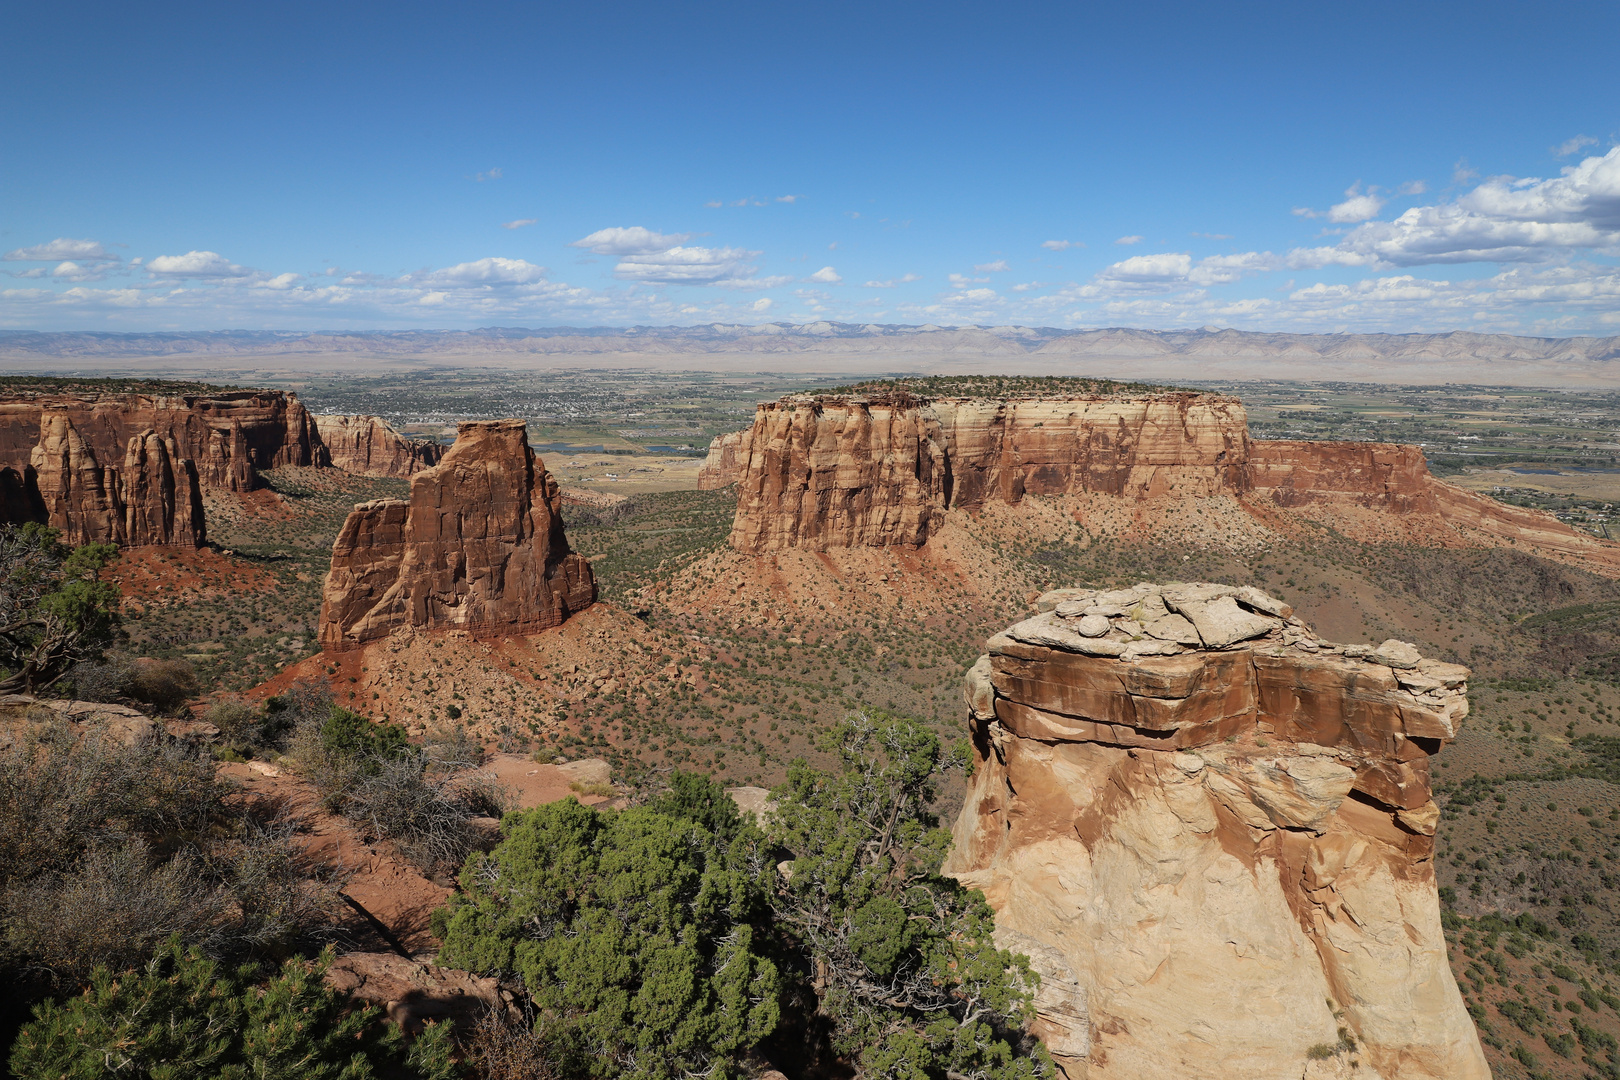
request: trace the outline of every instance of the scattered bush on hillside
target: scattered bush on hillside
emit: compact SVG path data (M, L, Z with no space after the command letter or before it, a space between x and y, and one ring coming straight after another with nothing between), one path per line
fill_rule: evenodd
M1023 1034L1038 981L1027 960L993 944L994 916L983 896L938 873L952 838L930 811L940 768L966 765L965 747L946 758L935 735L914 721L876 713L855 715L823 737L822 749L839 754L844 768L837 775L794 763L767 827L773 840L792 854L791 871L772 897L779 927L796 939L818 977L821 1011L834 1021L834 1049L859 1059L869 1076L969 1076L991 1080L1051 1076L1053 1067L1044 1049Z
M537 1011L536 1026L553 1046L570 1046L584 1075L666 1080L687 1075L731 1075L735 1066L778 1022L781 975L765 949L770 936L767 891L775 873L758 830L740 825L728 839L676 805L595 812L570 799L506 817L502 841L489 855L474 855L461 874L462 893L452 900L440 963L522 979ZM704 806L718 806L725 795L716 788L697 798Z
M190 663L182 660L156 660L141 657L130 665L124 693L138 702L149 705L159 713L176 713L190 697L198 695L199 687L195 671Z
M110 1075L154 1077L297 1077L301 1080L367 1080L384 1075L409 1080L449 1080L459 1072L451 1061L447 1028L431 1025L408 1047L396 1027L382 1022L376 1009L359 1009L321 983L334 955L329 950L316 961L290 960L267 979L253 966L230 971L173 938L139 971L117 973L106 965L96 968L84 993L63 1003L47 1001L34 1008L34 1020L23 1028L11 1053L11 1074L23 1080L89 1080Z
M30 522L20 526L0 526L0 668L0 693L35 692L52 686L81 660L96 658L110 641L116 626L117 589L97 576L117 553L114 544L88 544L71 550L59 542L59 531Z
M376 836L394 841L404 856L428 872L454 871L485 838L470 819L481 816L498 816L504 811L505 795L490 778L469 772L482 762L482 752L465 732L435 735L421 748L410 743L400 725L375 723L308 690L301 700L283 708L298 714L289 749L299 771L317 788L325 806L358 822Z
M247 701L237 696L231 695L217 698L210 704L205 714L206 721L220 730L222 740L228 745L243 748L255 748L264 745L264 714Z

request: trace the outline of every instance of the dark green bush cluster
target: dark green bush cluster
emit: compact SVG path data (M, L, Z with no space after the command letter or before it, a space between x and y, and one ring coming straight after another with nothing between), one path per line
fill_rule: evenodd
M63 1002L47 1001L35 1009L35 1019L23 1028L10 1054L12 1075L22 1080L96 1080L109 1076L164 1078L207 1077L223 1080L282 1077L304 1080L370 1080L379 1076L404 1080L448 1080L458 1073L451 1061L447 1029L431 1025L408 1047L396 1027L383 1023L375 1009L353 1009L345 998L323 987L322 978L333 957L330 950L313 962L293 958L269 975L255 967L227 968L171 938L141 969L120 974L98 966L81 995Z
M553 1074L663 1080L684 1075L730 1075L758 1064L761 1047L799 1062L854 1057L868 1076L1010 1080L1051 1076L1051 1060L1021 1033L1038 980L1024 959L994 947L992 913L982 897L938 873L950 839L929 811L942 756L937 738L911 720L861 716L842 724L826 746L842 756L843 771L828 774L799 762L764 824L742 819L729 796L704 776L676 773L667 792L643 806L596 812L570 800L507 816L494 851L471 857L460 876L461 892L437 921L445 941L441 962L521 980L535 1008L534 1036Z

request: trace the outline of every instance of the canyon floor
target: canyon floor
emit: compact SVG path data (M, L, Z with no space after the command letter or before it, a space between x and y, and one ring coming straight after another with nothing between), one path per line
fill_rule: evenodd
M405 493L405 483L296 468L266 473L272 489L210 501L210 547L190 554L143 549L119 560L131 654L190 660L206 691L269 695L307 678L330 683L342 704L415 731L460 724L517 763L601 757L611 765L614 796L633 797L675 768L702 770L730 786L777 784L794 757L819 758L816 737L853 709L887 709L920 717L951 739L963 737L962 676L988 636L1023 615L1032 596L1051 587L1184 580L1253 584L1288 601L1326 638L1347 642L1410 639L1426 654L1471 665L1473 713L1461 738L1438 757L1437 793L1445 808L1438 857L1454 963L1498 1077L1614 1075L1604 1057L1620 1033L1620 582L1515 550L1427 549L1392 533L1378 542L1357 541L1304 515L1268 521L1231 504L1205 502L1134 508L1058 496L952 516L927 548L743 556L727 547L735 490L697 491L667 481L621 485L594 470L647 477L657 454L543 455L549 462L587 461L564 508L570 544L592 560L602 602L559 627L526 637L482 641L461 633L401 634L339 656L316 652L315 626L332 539L354 502ZM1620 424L1605 404L1583 449L1570 445L1561 414L1526 437L1475 459L1430 452L1457 481L1522 505L1542 497L1605 504L1598 434ZM1400 422L1455 429L1456 419L1413 408ZM954 815L962 785L946 783L940 812ZM1519 491L1495 480L1538 469ZM1551 415L1567 411L1563 398L1531 402Z

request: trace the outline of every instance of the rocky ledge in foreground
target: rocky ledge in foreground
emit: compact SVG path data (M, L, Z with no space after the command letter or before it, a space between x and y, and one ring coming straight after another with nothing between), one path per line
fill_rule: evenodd
M1447 961L1432 859L1439 813L1431 798L1429 762L1467 716L1466 668L1422 658L1410 644L1338 645L1319 640L1283 603L1252 589L1210 584L1167 584L1113 591L1061 590L1038 600L1039 614L996 635L968 676L966 690L978 760L945 869L985 894L997 913L998 941L1030 956L1043 977L1036 1028L1072 1080L1372 1078L1486 1080L1489 1070Z

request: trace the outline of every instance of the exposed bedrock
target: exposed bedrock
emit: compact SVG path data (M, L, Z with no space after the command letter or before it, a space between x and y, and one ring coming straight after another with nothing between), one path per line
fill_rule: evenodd
M451 627L489 634L527 633L553 626L595 601L596 589L589 562L569 549L562 525L558 485L528 444L523 420L462 422L456 441L437 465L413 476L409 500L378 500L355 507L334 544L332 566L324 588L320 635L323 648L345 650L388 635L400 627L430 628Z
M1408 643L1342 646L1318 640L1283 604L1252 589L1176 583L1109 592L1065 590L1041 598L1039 614L993 637L965 686L978 759L945 870L984 893L997 913L998 941L1029 954L1043 977L1035 1028L1073 1080L1380 1078L1391 1080L1484 1080L1490 1073L1447 961L1432 860L1439 812L1430 797L1429 762L1467 716L1466 668L1425 659Z
M1545 514L1511 508L1440 482L1430 475L1420 448L1387 444L1251 440L1242 403L1220 395L1176 393L1126 397L1023 399L924 399L900 393L875 397L793 396L760 405L751 428L714 439L699 482L705 487L740 486L731 545L740 552L923 545L951 509L976 510L991 502L1016 504L1027 495L1101 494L1151 506L1158 499L1226 498L1264 514L1302 509L1353 536L1384 540L1392 527L1403 531L1403 540L1434 544L1520 544L1609 575L1620 573L1620 546L1581 533Z
M206 540L199 479L194 463L182 457L175 441L148 430L132 436L119 456L104 464L91 444L81 436L67 411L48 411L42 414L39 440L24 470L4 469L0 492L8 503L3 516L7 521L37 520L60 530L65 543L111 542L127 547L158 545L200 547Z
M315 415L314 421L332 467L360 475L401 478L408 478L439 463L444 448L431 441L405 439L386 422L375 416Z
M102 393L60 394L23 393L0 400L0 466L23 472L42 436L44 415L65 415L100 463L120 462L132 438L148 431L174 443L180 459L195 461L203 487L245 492L261 485L254 469L330 465L312 417L294 394L277 391L232 391L209 395L162 395Z

